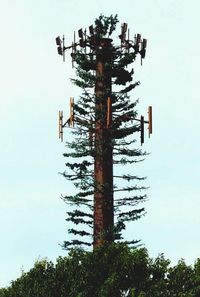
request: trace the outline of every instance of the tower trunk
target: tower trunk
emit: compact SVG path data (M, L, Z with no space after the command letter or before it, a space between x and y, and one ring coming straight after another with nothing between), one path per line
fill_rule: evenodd
M114 225L113 195L113 153L112 132L107 120L108 112L110 112L109 117L109 122L112 123L112 116L111 77L111 57L112 39L101 38L98 42L96 58L96 76L95 95L96 99L95 106L95 146L94 169L95 186L94 193L94 240L93 245L95 247L105 242L110 242L114 241L113 229ZM108 109L108 96L111 102L109 110Z

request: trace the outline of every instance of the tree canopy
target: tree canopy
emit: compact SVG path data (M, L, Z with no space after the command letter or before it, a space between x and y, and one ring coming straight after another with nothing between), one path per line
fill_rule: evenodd
M161 254L155 259L150 258L146 249L142 248L138 249L129 247L123 243L114 243L101 246L90 252L79 249L72 249L68 256L58 258L55 264L45 259L36 262L34 266L30 271L22 273L21 277L11 283L10 287L0 289L0 297L89 297L93 296L98 297L108 297L112 296L117 297L200 297L200 259L196 260L194 265L188 265L181 259L175 267L170 266L170 261Z

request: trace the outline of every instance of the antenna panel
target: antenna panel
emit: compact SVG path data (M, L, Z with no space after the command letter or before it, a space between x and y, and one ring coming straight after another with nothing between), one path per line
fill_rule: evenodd
M141 55L141 59L145 58L146 53L147 39L143 39L141 46L142 46L141 49L140 53Z
M63 111L59 111L59 137L61 140L62 142L63 140Z
M59 35L57 38L56 36L56 44L59 46L61 46L61 40Z
M70 97L70 126L73 127L74 127L74 98L72 97Z
M90 27L89 25L89 31L91 35L94 35L94 29L92 24Z
M149 134L149 138L151 133L152 135L152 106L149 106L148 109L148 122L149 126L148 124Z
M127 23L122 23L121 30L122 28L122 34L126 32L127 31L127 27L128 27Z
M63 63L65 60L65 38L63 34L62 44L63 43L62 51L63 59Z
M79 29L78 32L79 38L82 39L83 39L83 33L82 29Z
M144 116L141 116L140 123L141 137L141 146L144 142Z
M141 34L137 34L136 41L136 42L138 45L141 41Z
M58 48L57 46L57 51L59 55L63 55L63 51L61 46L59 46Z
M147 45L147 39L143 39L143 49L145 49Z

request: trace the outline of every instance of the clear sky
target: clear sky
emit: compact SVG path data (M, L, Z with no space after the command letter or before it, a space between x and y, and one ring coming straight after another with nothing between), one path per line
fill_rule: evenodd
M141 33L143 37L148 39L147 55L141 68L139 58L135 66L135 79L141 81L141 85L132 94L133 100L140 98L138 109L139 113L145 114L149 105L153 105L153 137L145 142L144 149L151 153L144 162L132 168L134 173L148 177L147 184L151 187L148 191L148 200L145 204L147 213L146 217L135 223L130 224L126 233L128 238L140 238L153 258L162 252L176 264L179 258L184 258L188 264L192 264L196 258L200 256L200 238L199 234L200 224L200 173L199 166L200 144L199 135L200 121L199 117L200 37L199 33L200 21L199 17L200 5L199 0L143 0L139 1L97 0L0 0L0 34L1 38L0 59L0 125L1 129L0 162L0 235L1 240L0 251L0 287L9 285L10 281L20 276L22 267L26 272L32 267L36 259L46 257L53 262L60 255L66 255L59 245L67 238L66 207L59 195L69 193L73 186L57 173L65 170L65 160L62 154L65 150L64 143L60 143L57 136L57 118L58 110L63 109L67 115L70 96L78 96L80 90L70 84L70 77L74 77L69 53L64 64L56 49L55 40L56 35L66 34L66 43L72 43L73 31L91 25L100 12L108 16L117 13L121 22L127 22L132 34ZM69 131L65 131L65 139L69 137Z

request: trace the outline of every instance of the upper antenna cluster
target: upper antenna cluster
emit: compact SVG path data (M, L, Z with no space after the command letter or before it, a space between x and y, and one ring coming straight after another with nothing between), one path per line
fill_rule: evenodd
M59 55L63 56L63 61L65 61L65 52L67 49L71 49L72 62L74 62L75 55L77 50L77 46L85 50L85 54L95 54L97 48L99 47L101 38L99 37L98 30L99 32L98 27L93 27L93 25L92 25L87 29L83 30L82 28L78 30L78 42L76 39L76 33L74 30L74 39L71 45L66 47L65 44L65 39L64 34L61 40L60 36L56 37L57 50ZM119 36L120 41L121 39L121 44L117 47L125 50L125 51L129 53L130 49L134 49L135 53L139 53L141 56L141 65L142 63L142 59L146 58L145 57L147 44L147 39L143 39L141 38L141 34L137 34L135 35L133 40L130 39L130 29L128 29L128 24L124 22L121 26L121 33ZM89 30L89 35L88 33Z

